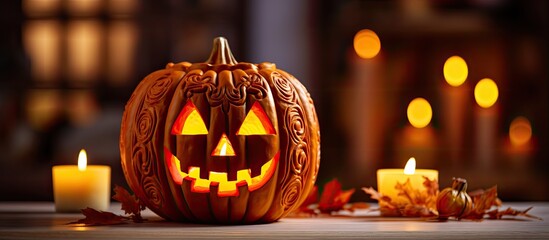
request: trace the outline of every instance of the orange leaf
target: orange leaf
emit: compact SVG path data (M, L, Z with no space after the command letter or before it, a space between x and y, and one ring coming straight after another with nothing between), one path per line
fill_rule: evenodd
M486 190L477 190L470 193L469 194L472 199L473 204L473 208L469 215L465 218L472 219L482 219L487 211L493 206L501 206L501 201L497 196L497 186L494 186Z
M353 189L342 191L341 186L338 180L335 178L329 182L324 185L324 189L321 196L318 208L321 212L328 213L334 211L338 211L344 208L343 207L350 199L355 190Z
M125 211L125 214L132 214L131 219L135 222L141 222L145 220L141 217L140 211L145 209L145 206L141 204L139 200L135 195L131 195L126 189L117 185L116 184L114 190L115 194L112 198L120 202L121 204L121 209Z
M503 211L498 210L500 209L495 209L491 211L485 212L489 215L489 219L502 219L504 215L505 216L522 216L539 220L543 220L541 218L528 214L528 211L532 209L532 207L530 207L522 211L513 209L510 207Z
M67 223L69 224L83 224L86 226L110 225L112 225L125 223L130 218L126 217L120 216L110 212L105 212L96 210L88 207L88 208L80 210L85 217L84 219L80 219L74 222Z
M427 189L427 194L431 195L432 196L437 196L439 191L439 186L438 181L436 178L432 180L425 176L422 177L426 180L423 182L423 186Z

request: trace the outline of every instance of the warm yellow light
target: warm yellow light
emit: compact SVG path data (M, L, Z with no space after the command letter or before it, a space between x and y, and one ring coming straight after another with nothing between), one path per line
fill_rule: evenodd
M252 106L249 112L245 118L240 128L236 134L239 135L263 135L274 134L276 133L271 122L261 106L259 102L255 102Z
M411 125L417 128L422 128L428 125L432 118L432 110L431 106L428 101L423 98L417 98L412 100L408 106L407 111L407 116L409 121Z
M532 129L529 120L524 117L517 117L511 122L509 130L509 134L510 140L512 144L517 146L526 144L531 139L532 135Z
M404 174L409 175L413 175L415 173L416 165L416 161L414 157L411 157L407 162L404 169Z
M171 133L177 135L203 135L208 133L206 126L200 114L193 103L190 101L188 101L179 114L176 120L173 125Z
M488 78L483 78L485 79L480 80L475 87L474 92L475 99L478 105L484 108L487 108L492 106L497 101L498 97L498 88L496 84L493 80Z
M262 165L260 174L254 177L251 176L251 169L245 169L237 170L237 180L228 181L227 172L219 172L209 171L209 176L206 180L200 177L200 167L190 166L187 173L181 170L180 166L181 166L180 160L166 149L164 149L168 169L173 179L177 184L181 185L184 179L191 179L191 190L194 192L205 193L210 192L210 186L215 185L218 187L217 195L221 197L232 196L238 196L239 192L238 187L246 183L249 191L254 191L262 187L271 178L275 171L279 160L279 152L271 159Z
M83 149L81 149L78 156L78 167L79 171L85 171L87 167L87 155L85 150Z
M214 156L235 156L235 153L233 148L229 140L225 134L223 134L216 147L212 153L211 155Z
M353 43L354 48L357 55L363 58L369 59L374 57L380 52L381 46L380 40L378 36L374 31L367 29L360 30L355 36Z
M182 134L185 135L194 135L207 134L208 132L205 125L203 120L200 115L196 109L194 109L189 115L186 120L185 124L183 125Z
M458 56L453 56L448 58L445 63L443 68L443 72L445 79L447 83L454 87L459 86L464 83L468 75L468 68L466 63L464 59Z

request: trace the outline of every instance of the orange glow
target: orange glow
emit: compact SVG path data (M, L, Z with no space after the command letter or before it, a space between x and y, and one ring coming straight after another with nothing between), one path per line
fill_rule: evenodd
M379 53L381 48L381 44L380 40L378 36L374 31L367 29L363 29L356 34L354 38L353 44L356 54L362 58L369 59L375 57Z
M231 143L225 134L223 134L216 147L212 153L211 156L235 156L235 153Z
M58 121L62 114L63 106L63 101L60 90L46 89L40 89L38 90L31 90L26 97L25 106L26 114L29 122L32 127L36 129L43 130L47 130L52 126Z
M480 80L475 87L474 92L475 99L478 105L484 108L488 108L495 104L498 98L499 92L498 93L498 88L496 84L493 80L488 78L483 78L485 79Z
M194 104L189 100L183 108L177 118L172 127L171 133L175 135L203 135L209 133L202 118L200 114L197 110Z
M468 75L468 68L466 63L464 59L458 56L453 56L448 58L445 63L443 68L443 72L446 82L452 86L457 87L464 83Z
M50 16L55 14L60 10L61 4L61 0L23 0L22 3L22 8L27 15L32 16Z
M244 120L240 128L236 134L239 135L260 135L275 134L275 131L273 127L271 122L259 103L255 102L247 115Z
M61 26L58 21L46 20L36 20L32 21L29 21L25 24L23 34L24 47L28 54L30 59L30 65L31 75L34 80L46 82L51 82L58 81L59 79L61 55Z
M101 71L102 59L101 53L103 33L100 21L94 20L75 20L69 22L67 29L67 48L68 66L67 68L70 79L80 83L88 83L97 80Z
M100 0L69 0L71 1L66 1L66 6L68 11L70 15L77 16L88 16L92 15L97 14L99 13L102 7L102 1Z
M210 171L208 179L200 178L200 167L196 167L192 166L188 168L188 174L182 171L180 160L175 156L166 148L164 148L165 160L172 178L176 184L181 185L184 180L191 181L191 192L206 193L210 192L210 185L218 186L218 196L220 197L239 196L238 187L241 186L247 185L249 191L254 191L260 188L272 178L279 160L279 152L261 167L261 173L257 176L251 177L251 169L242 169L237 171L237 180L228 181L226 172L216 172Z
M415 172L416 166L416 162L415 158L411 157L407 162L404 169L404 174L407 175L413 175Z
M407 111L407 116L409 121L411 125L417 128L422 128L428 125L432 118L432 110L431 106L428 101L423 98L417 98L412 100L408 106Z
M532 136L532 129L529 120L523 117L517 117L511 122L509 130L509 134L510 140L513 145L518 146L523 145L529 142Z
M137 28L133 22L129 20L119 20L113 21L109 25L107 37L108 43L108 76L110 83L116 86L122 86L131 80L134 69L136 46L137 48ZM115 1L110 1L110 3L116 2L116 3L124 1L119 0Z
M87 155L85 150L83 149L81 149L78 156L78 170L81 171L85 171L87 167Z

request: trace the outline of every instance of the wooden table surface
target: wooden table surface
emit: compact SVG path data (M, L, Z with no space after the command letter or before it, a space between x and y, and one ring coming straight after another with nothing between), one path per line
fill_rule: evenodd
M480 222L464 221L432 222L414 218L380 218L376 212L360 212L350 216L342 216L307 218L285 218L275 223L258 225L230 226L186 224L165 221L148 210L142 215L149 220L145 223L89 227L77 227L66 224L84 216L80 214L65 214L55 213L53 203L49 202L0 202L0 239L208 239L213 238L236 239L263 239L267 238L282 239L354 239L377 238L402 239L549 239L549 202L505 203L504 207L510 206L521 210L531 206L535 207L529 212L545 220L533 220L520 217L515 219L497 220L485 220ZM122 213L119 204L113 203L110 210L118 214Z

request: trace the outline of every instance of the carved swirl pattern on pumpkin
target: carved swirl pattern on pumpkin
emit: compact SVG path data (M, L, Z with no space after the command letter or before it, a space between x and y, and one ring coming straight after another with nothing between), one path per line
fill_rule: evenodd
M285 210L289 209L295 204L304 188L303 181L303 177L306 176L308 168L307 162L309 156L308 151L308 146L306 136L307 123L304 119L304 114L302 109L298 103L297 93L292 83L289 79L278 73L274 72L271 77L273 81L275 90L282 101L289 105L284 111L282 124L287 131L288 143L289 148L286 152L286 157L289 163L286 168L281 182L282 190L281 204Z
M164 201L163 198L161 190L160 184L157 179L158 178L152 177L144 177L142 181L142 185L145 191L145 193L149 201L156 206L162 206Z
M141 173L140 176L141 178L154 174L154 161L150 161L152 160L154 156L153 151L148 147L142 143L139 143L133 147L132 151L133 155L132 158L134 162L133 168L136 173Z
M136 124L136 137L139 143L140 142L144 142L149 141L152 137L154 129L154 127L152 127L156 125L157 118L156 113L153 108L150 107L146 108L142 108L137 117Z
M138 182L146 200L149 206L160 208L165 201L159 177L162 165L157 162L158 154L153 136L161 123L159 113L168 94L169 90L173 83L172 72L165 72L143 81L134 93L142 92L141 88L146 88L146 92L138 102L131 104L138 107L134 111L130 142L125 144L130 144L131 152L131 165L124 168L133 169L137 183ZM128 118L132 119L129 115Z
M298 106L293 106L291 107L286 109L286 113L284 115L287 117L286 121L288 124L289 134L290 140L294 143L298 144L302 142L303 142L304 137L305 133L305 124L303 117L304 115L302 109Z
M219 78L212 82L212 78L216 78L216 74L212 71L209 71L203 74L199 72L192 72L186 75L183 80L186 84L183 88L184 95L188 98L192 97L196 93L205 93L211 106L217 106L221 104L227 104L229 103L236 106L240 106L244 104L248 98L248 94L252 95L257 99L261 99L267 96L268 88L268 84L264 77L257 74L244 75L237 82L236 86L232 85L233 84L220 83ZM213 83L214 81L217 85Z
M281 101L285 103L290 104L292 105L296 103L297 99L295 89L291 82L278 72L273 72L271 77L272 77L275 86L275 90L276 90Z
M172 78L170 78L170 74L168 73L166 74L165 74L154 82L152 86L149 88L145 97L145 101L149 104L153 105L157 103L163 99L168 91L172 83Z
M293 206L298 200L303 187L302 180L303 179L299 176L293 176L288 183L288 184L283 186L283 192L281 200L281 205L284 206L284 210L286 210Z

